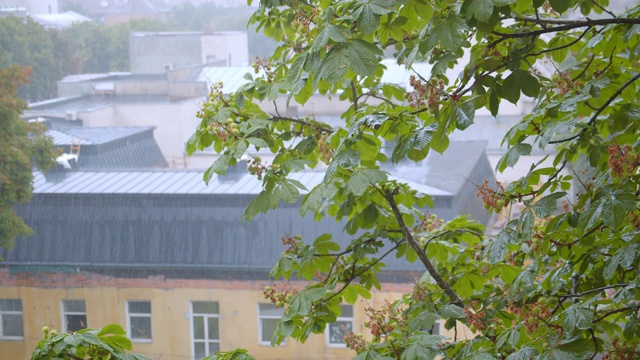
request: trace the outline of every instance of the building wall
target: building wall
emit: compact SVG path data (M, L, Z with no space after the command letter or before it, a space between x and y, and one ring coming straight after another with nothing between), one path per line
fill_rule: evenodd
M196 32L176 32L174 33L133 33L130 38L130 69L133 74L161 74L167 72L166 65L175 68L207 63L208 56L213 61L224 59L229 66L243 66L249 63L247 35L243 32L223 32L211 34L204 34Z
M200 51L200 33L133 33L130 38L130 65L132 74L160 74L166 72L165 65L176 67L188 66L200 63L201 56Z
M126 324L126 300L145 300L151 303L152 343L134 343L134 351L146 355L153 359L176 360L192 358L191 340L190 301L217 301L219 305L220 347L222 351L234 349L239 347L246 348L258 359L314 359L348 359L354 357L354 352L345 348L327 346L324 334L314 334L302 345L289 338L284 346L274 347L258 344L258 303L267 303L262 294L266 281L239 281L166 279L161 276L133 279L116 278L88 273L33 273L11 274L6 270L0 270L0 299L17 298L22 299L23 311L24 341L0 341L0 353L7 359L23 359L29 356L42 336L41 329L45 324L60 330L62 325L61 299L85 299L88 327L97 328L113 323ZM386 300L392 301L411 289L411 284L390 284L383 284L382 291L374 293L373 299L358 301L354 307L354 332L366 334L364 306L380 307ZM290 284L293 288L300 288L303 284L295 282ZM458 336L471 334L459 329Z
M218 32L211 34L202 35L201 40L201 63L204 64L224 60L225 66L247 66L250 61L248 51L248 40L246 32L232 31L226 32Z

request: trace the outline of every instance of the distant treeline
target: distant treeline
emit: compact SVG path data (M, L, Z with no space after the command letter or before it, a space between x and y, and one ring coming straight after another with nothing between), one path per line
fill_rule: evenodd
M173 9L170 22L145 19L139 19L108 27L98 22L89 22L79 23L64 29L47 29L29 18L9 17L0 18L0 64L3 68L12 63L31 66L33 72L29 83L20 89L18 95L29 102L40 101L58 96L56 82L67 75L85 73L99 73L117 71L129 71L129 36L132 31L206 31L247 30L249 37L249 53L252 58L256 56L267 57L275 47L275 42L246 27L251 13L251 8L218 8L206 3L198 7L188 4Z

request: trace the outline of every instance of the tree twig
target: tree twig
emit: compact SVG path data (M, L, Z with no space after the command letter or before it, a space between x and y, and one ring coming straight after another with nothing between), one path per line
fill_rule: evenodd
M405 223L391 191L387 189L382 190L376 187L383 197L386 199L390 206L398 223L403 231L405 238L408 243L417 254L421 261L440 288L444 290L454 304L464 308L465 305L463 301L453 290L449 284L445 281L420 247L413 236L409 228Z

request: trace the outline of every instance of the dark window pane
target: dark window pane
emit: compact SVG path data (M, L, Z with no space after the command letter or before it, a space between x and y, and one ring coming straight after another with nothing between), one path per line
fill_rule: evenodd
M200 359L206 356L207 356L205 350L205 343L203 342L195 342L194 345L194 355L195 359Z
M219 345L219 343L215 342L211 342L208 344L209 350L209 354L207 355L214 355L216 351L218 351L220 350Z
M132 339L144 339L149 340L152 338L151 333L151 318L147 317L131 317L130 320L131 333L130 335Z
M86 308L85 301L83 300L63 300L63 306L64 312L86 312Z
M284 308L279 308L274 305L276 304L259 304L259 315L262 316L276 316L280 317L282 316L284 312Z
M338 317L345 317L352 318L353 316L353 306L351 305L341 305L341 309L342 311L340 316Z
M329 344L344 344L344 336L348 333L353 331L352 321L336 321L336 322L329 324Z
M193 309L193 313L196 314L218 314L219 312L218 303L216 302L209 302L196 301L192 302Z
M66 320L67 324L66 326L66 330L74 332L87 327L87 320L86 315L66 315Z
M149 301L132 301L128 302L128 309L129 313L136 313L151 314L151 306Z
M22 315L6 314L2 314L2 333L0 336L5 337L23 337L23 322Z
M278 320L279 319L262 319L261 322L261 331L262 329L261 338L261 342L265 342L267 343L271 341L271 337L276 327Z
M20 299L0 299L0 311L22 311L22 304Z
M207 319L208 323L208 340L219 340L219 336L218 319L216 318L209 318Z
M204 340L204 318L201 316L194 316L193 319L193 327L194 339Z

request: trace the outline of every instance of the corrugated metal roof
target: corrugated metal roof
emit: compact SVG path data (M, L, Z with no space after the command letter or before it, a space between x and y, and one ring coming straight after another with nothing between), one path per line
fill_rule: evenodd
M71 128L58 130L54 129L49 130L44 134L51 136L55 145L70 145L72 140L76 143L80 140L82 145L95 144L101 144L128 137L153 129L153 127L79 127L75 128Z
M49 180L40 172L34 173L34 193L60 193L93 194L103 193L118 194L258 194L262 188L262 183L254 176L247 173L240 176L233 181L225 180L224 176L213 176L208 186L203 181L204 172L200 170L161 170L119 171L82 171L70 172L62 179ZM452 196L456 194L437 187L391 175L391 179L405 182L420 192L436 196ZM301 182L309 191L324 180L324 171L306 171L293 174L291 178Z

